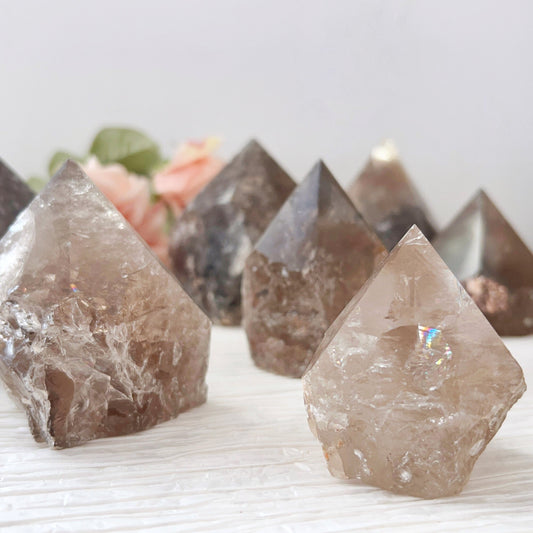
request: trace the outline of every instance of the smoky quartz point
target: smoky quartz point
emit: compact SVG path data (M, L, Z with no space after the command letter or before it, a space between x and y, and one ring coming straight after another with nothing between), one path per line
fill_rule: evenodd
M320 161L293 192L271 223L247 260L243 277L243 321L254 362L260 367L275 373L293 377L301 377L310 361L327 328L387 254L385 247L369 227L325 165Z
M533 254L484 191L480 190L433 242L434 247L465 287L468 292L500 335L525 335L533 333Z
M238 325L241 321L241 280L245 261L257 241L295 186L294 182L257 141L251 140L198 195L188 206L176 223L171 238L170 253L173 271L189 294L214 322L224 325Z
M426 498L435 498L459 493L467 482L475 462L498 430L511 406L520 398L526 388L522 371L488 321L420 231L413 227L329 328L315 355L315 362L303 377L304 393L310 427L320 441L331 473L339 478L354 479L395 492Z
M417 225L428 239L432 239L435 233L434 226L427 207L415 186L410 179L399 159L397 150L393 143L389 140L373 149L368 163L359 175L349 187L347 191L348 195L362 215L370 224L390 251L412 225Z
M15 219L18 214L30 203L34 196L33 192L15 172L0 158L0 238L4 235L8 228Z
M211 323L115 208L96 188L75 162L67 161L44 190L20 215L0 242L0 374L12 396L25 409L34 438L55 447L71 447L96 438L128 434L170 419L206 400L205 376L207 367Z

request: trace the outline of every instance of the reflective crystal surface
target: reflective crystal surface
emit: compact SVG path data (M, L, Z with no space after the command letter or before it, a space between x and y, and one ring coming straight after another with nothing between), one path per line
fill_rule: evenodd
M206 400L205 376L208 358L210 322L119 213L97 189L76 163L66 162L44 190L17 219L0 242L0 374L12 396L26 411L34 438L57 447L69 447L100 437L120 435L146 429Z
M19 213L30 203L34 196L31 190L15 172L0 159L0 238L4 235L10 225Z
M328 327L350 299L369 277L376 266L387 254L383 244L368 226L325 165L320 161L293 192L259 241L246 262L243 279L243 322L248 338L253 359L259 367L282 375L301 377Z
M406 173L398 157L397 151L392 141L386 141L381 145L375 147L366 166L347 190L348 195L363 216L373 228L388 249L392 249L412 225L416 224L429 240L436 234L427 207L416 188Z
M191 296L213 321L225 325L236 325L241 323L241 280L245 261L257 241L294 187L294 182L287 174L257 142L252 140L244 148L197 196L177 221L171 239L170 254L174 273Z
M428 498L452 495L460 492L468 480L475 462L502 424L507 412L523 393L525 386L522 370L479 309L419 230L414 226L393 250L383 264L349 303L328 330L315 355L316 362L303 377L304 393L310 427L321 442L330 472L337 477L354 479L395 492Z
M524 335L533 333L533 254L483 190L479 190L474 197L433 242L435 248L457 277L500 335Z

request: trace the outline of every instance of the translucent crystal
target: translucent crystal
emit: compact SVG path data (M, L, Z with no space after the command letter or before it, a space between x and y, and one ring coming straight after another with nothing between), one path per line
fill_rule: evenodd
M0 159L0 238L4 235L10 225L21 211L30 203L34 195L30 189L15 172Z
M468 292L500 335L525 335L533 333L533 254L484 191L480 190L433 242L434 247L465 287Z
M294 187L294 182L287 174L256 141L251 141L198 195L178 220L172 233L170 253L174 272L184 287L199 306L203 308L213 321L226 325L238 325L241 320L241 280L245 261L257 241Z
M267 229L246 262L243 278L243 323L248 336L252 356L257 366L279 374L295 377L301 377L327 328L387 253L380 240L368 226L325 165L320 161L293 192Z
M416 224L429 240L433 238L435 231L427 207L416 188L406 173L398 157L398 151L390 140L374 148L367 165L347 190L348 195L362 215L370 224L389 250L398 242L412 225Z
M523 393L525 386L522 370L476 305L419 230L414 226L329 328L315 355L316 362L303 377L304 393L310 426L320 441L331 473L337 477L356 479L392 491L427 498L451 495L460 492L466 483L476 460L502 424L507 412Z
M0 242L0 373L11 394L26 411L34 438L57 447L73 446L95 438L126 434L153 426L205 401L210 322L119 213L97 189L76 163L66 162L44 190L18 218Z

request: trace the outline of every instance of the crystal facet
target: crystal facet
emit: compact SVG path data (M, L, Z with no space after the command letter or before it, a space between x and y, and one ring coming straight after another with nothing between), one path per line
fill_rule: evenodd
M525 386L522 370L479 309L419 230L414 226L398 244L385 261L347 306L328 330L315 355L315 363L303 377L304 393L310 427L322 444L330 472L336 477L353 478L391 491L427 498L432 498L456 494L462 490L478 457L498 430L510 408L524 392Z
M525 335L533 333L533 254L482 189L481 189L448 226L433 242L434 247L465 287L468 292L500 335Z
M170 252L174 273L194 300L203 308L213 321L225 325L238 325L241 320L241 280L245 261L257 241L294 187L294 182L287 174L256 141L251 141L198 195L178 220L172 234Z
M34 196L31 190L15 172L0 159L0 238L4 235L10 225L21 211L30 203Z
M370 224L389 250L398 242L412 225L416 224L429 240L433 238L435 232L428 209L416 188L409 178L399 160L397 150L391 141L386 141L381 145L375 147L365 168L349 187L347 191L350 198L363 216Z
M282 375L301 377L328 327L355 293L364 283L387 253L381 241L368 226L325 165L320 161L293 192L257 244L254 251L247 259L243 277L243 323L248 336L252 357L259 367Z
M45 189L17 219L0 242L0 374L11 394L25 409L35 439L57 447L73 446L95 438L120 435L144 429L176 416L182 411L205 402L206 396L205 376L209 349L210 322L109 201L99 192L77 164L69 161L65 163Z

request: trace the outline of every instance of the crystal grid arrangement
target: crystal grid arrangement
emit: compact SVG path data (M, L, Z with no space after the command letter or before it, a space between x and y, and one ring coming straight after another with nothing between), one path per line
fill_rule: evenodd
M294 187L294 182L288 175L260 145L257 141L252 140L243 149L198 195L188 206L176 224L171 239L170 254L174 273L191 296L216 324L237 325L241 323L241 280L245 261L253 247Z
M483 314L501 334L521 335L533 332L533 255L484 192L480 192L433 242L453 274L426 239L435 234L427 208L399 162L395 147L388 141L374 150L366 167L348 190L350 200L321 161L295 190L295 183L256 141L251 141L188 206L172 232L171 264L182 288L75 163L67 162L37 199L24 210L34 196L24 183L0 160L0 236L21 212L0 243L0 374L12 395L26 411L34 437L55 447L73 446L95 438L120 435L148 428L206 400L206 376L211 325L201 308L218 324L235 325L241 322L241 278L243 320L254 361L259 367L284 375L302 377L310 427L321 443L332 475L356 479L395 492L430 498L460 493L476 461L526 387L521 370Z
M533 255L484 191L479 190L474 197L433 242L435 248L500 335L525 335L533 333Z
M0 374L11 394L26 411L34 438L56 447L74 446L95 438L120 435L148 428L206 401L205 377L209 350L210 322L119 213L95 187L76 163L66 162L46 188L17 219L0 243Z
M362 215L371 225L389 250L398 242L412 225L416 224L429 240L434 236L435 230L426 205L405 171L399 160L397 151L392 141L387 141L380 145L375 147L365 168L348 189L348 195Z
M387 254L380 240L368 226L325 165L320 161L293 192L269 226L246 261L243 279L243 324L248 336L252 357L258 366L279 374L301 378L327 328L350 299L372 273L375 267Z
M17 216L31 201L34 195L27 185L21 180L19 176L0 159L0 238L4 235L8 228Z
M521 369L492 327L420 231L414 226L393 250L382 266L350 302L327 332L315 355L317 361L303 377L304 393L310 427L322 444L330 472L340 478L353 478L394 492L429 498L456 494L462 490L478 457L500 427L508 411L524 392L525 384Z

